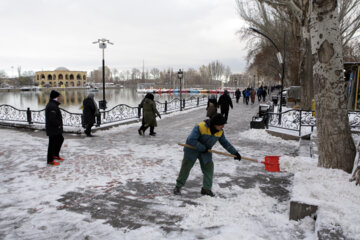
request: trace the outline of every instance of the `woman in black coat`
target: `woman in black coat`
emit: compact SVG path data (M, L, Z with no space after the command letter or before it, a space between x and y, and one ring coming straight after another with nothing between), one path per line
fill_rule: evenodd
M86 128L84 132L89 137L91 137L91 129L92 127L95 123L95 117L98 113L98 108L96 103L94 99L94 94L92 93L90 93L87 98L84 99L83 104L83 126Z

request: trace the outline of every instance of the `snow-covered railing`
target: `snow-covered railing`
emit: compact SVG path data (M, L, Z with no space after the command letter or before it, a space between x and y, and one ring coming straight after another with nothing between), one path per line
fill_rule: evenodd
M5 105L0 105L0 122L28 123L29 124L45 124L45 109L39 110L30 110L30 108L23 110L18 109L9 105L3 104ZM138 119L142 117L142 112L140 107L132 107L125 104L120 104L108 110L102 111L99 117L97 117L97 125L120 122L125 120ZM64 126L75 127L82 127L82 113L72 113L64 109L60 108L62 115ZM162 103L156 100L156 105L158 110L161 114L178 111L180 111L180 99L176 98L168 102ZM191 97L187 99L182 99L182 109L188 109L206 105L208 100L207 96L203 96L201 97Z
M159 112L167 113L170 112L179 111L180 109L180 100L179 98L175 98L168 102L162 103L158 101L156 101L156 106ZM184 109L188 109L201 106L207 105L208 100L208 96L196 97L193 96L187 99L182 99L182 108Z
M293 109L281 113L277 113L269 112L268 115L269 121L267 126L272 127L283 129L299 132L300 137L304 128L308 128L312 131L316 124L316 119L312 111L307 111L301 110ZM360 112L349 111L348 114L349 120L349 124L352 131L360 131Z

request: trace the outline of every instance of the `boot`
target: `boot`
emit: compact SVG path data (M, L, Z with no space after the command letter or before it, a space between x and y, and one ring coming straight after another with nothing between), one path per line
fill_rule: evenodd
M213 197L216 195L210 190L202 188L201 190L201 194L203 195L207 195Z
M60 165L60 163L53 161L54 162L49 162L46 164L50 165L54 165L55 166Z
M181 195L181 188L176 186L173 191L174 195Z
M150 134L148 135L155 136L156 134L154 131L154 126L151 126L150 129Z

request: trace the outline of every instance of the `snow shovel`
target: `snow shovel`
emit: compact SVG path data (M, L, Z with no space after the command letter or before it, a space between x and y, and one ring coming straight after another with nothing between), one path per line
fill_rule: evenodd
M280 172L279 157L280 156L265 156L265 157L264 161L262 161L246 157L242 156L241 159L259 163L263 163L265 166L265 170L271 172ZM234 157L236 157L236 155L231 154L214 150L208 150L209 152L225 156ZM178 145L186 147L193 149L197 149L195 147L187 144L179 143L178 144Z

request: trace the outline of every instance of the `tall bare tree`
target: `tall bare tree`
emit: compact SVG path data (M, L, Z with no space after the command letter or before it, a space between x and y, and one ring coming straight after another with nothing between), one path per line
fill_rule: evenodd
M208 66L202 65L199 69L200 76L203 82L206 83L210 83L211 81L210 75L210 71Z
M160 76L160 70L157 68L152 68L150 71L151 76L152 74L153 79L158 79Z
M318 165L322 167L331 168L338 168L350 173L352 170L355 153L355 146L350 132L346 100L344 92L344 80L341 35L338 8L338 1L330 0L311 0L310 2L312 9L310 31L312 42L312 53L314 64L314 84L316 93L315 97L316 107L317 128L319 139L318 147L319 151L319 156Z
M230 75L232 74L231 70L229 66L227 66L226 68L225 66L224 75L226 83L228 80L229 82Z
M0 70L0 78L6 78L7 76L5 71L4 70Z
M217 60L210 63L209 62L209 66L210 76L212 80L221 80L221 79L223 75L225 70L225 66Z
M140 70L136 68L132 68L131 73L131 78L132 80L136 79L140 79L141 77L141 72Z

